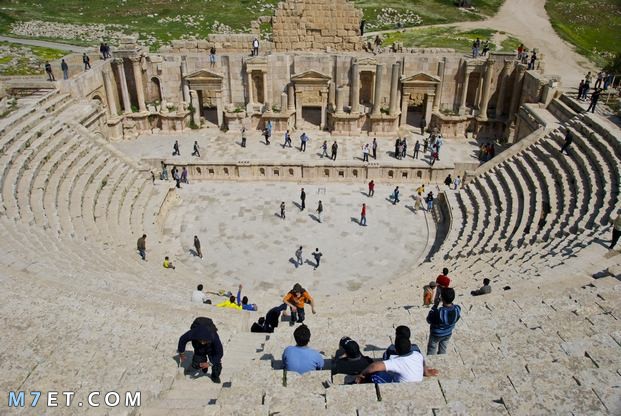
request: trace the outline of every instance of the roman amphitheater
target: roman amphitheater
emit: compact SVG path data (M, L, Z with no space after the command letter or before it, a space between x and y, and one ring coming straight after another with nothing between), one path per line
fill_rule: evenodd
M128 36L105 61L92 52L93 69L81 71L81 54L69 54L70 78L50 83L41 77L2 77L0 95L17 96L16 108L0 120L1 341L0 414L234 415L621 415L621 255L609 248L613 220L620 211L621 129L600 111L589 114L561 75L549 71L564 66L543 53L533 69L517 61L514 51L497 51L476 59L450 49L413 49L387 44L378 52L359 35L362 12L345 0L285 0L270 18L273 40L261 40L258 57L250 54L254 34L211 35L205 40L175 41L153 53ZM415 343L426 346L429 330L421 289L447 266L462 314L445 355L426 356L427 364L440 372L420 383L352 385L330 371L330 361L342 335L356 339L367 356L380 359L398 325L409 325ZM280 299L298 281L316 298L317 314L307 316L311 343L326 359L325 369L301 376L282 370L281 351L295 341L286 320L271 334L250 333L250 326ZM222 385L206 377L191 379L178 364L177 341L197 315L214 319L224 347ZM240 311L190 303L190 294L202 282L214 304L226 299L216 293L236 290L239 283L259 312ZM86 396L91 392L141 392L141 407L86 406ZM60 392L57 407L30 406L32 391L71 391L85 406L66 406ZM428 153L414 160L411 150L434 129L445 138L439 161L432 165ZM415 211L413 195L421 184L437 196L432 212ZM294 266L294 251L302 244L305 258L317 247L323 252L322 267ZM161 163L188 170L189 185L160 179ZM377 137L378 157L363 163L361 147ZM320 157L323 140L340 144L336 160ZM395 138L408 138L408 158L394 159ZM492 294L476 297L469 295L485 277L492 280ZM484 163L479 158L479 146L494 141L497 155ZM9 392L26 391L25 407L10 408ZM136 253L136 239L147 233L147 262ZM191 255L193 235L201 238L204 259ZM575 136L568 156L558 152L568 131ZM446 175L464 178L460 190L444 185ZM357 224L362 203L368 206L368 227ZM303 131L311 137L306 153L296 149ZM266 145L260 131L271 122L272 144ZM402 202L393 206L388 197L399 185ZM298 209L300 189L305 187L307 211ZM320 199L325 209L322 223L313 214ZM294 148L282 146L286 129L292 134ZM177 265L175 271L161 267L165 255ZM376 182L376 196L367 197L368 181ZM287 220L280 219L280 201L286 202ZM182 155L170 155L177 139ZM202 156L190 156L196 140ZM215 64L208 57L212 45L217 51ZM240 147L243 128L249 144ZM421 136L421 119L428 127Z

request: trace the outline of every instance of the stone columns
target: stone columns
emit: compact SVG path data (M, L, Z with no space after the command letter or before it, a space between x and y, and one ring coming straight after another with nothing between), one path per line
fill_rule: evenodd
M280 97L280 112L284 112L287 111L288 107L288 105L287 98L288 98L287 94L283 92Z
M383 72L384 68L384 64L377 64L376 66L375 85L375 89L374 94L372 115L377 116L381 114L381 102L382 80Z
M407 123L407 118L409 102L409 94L406 94L406 92L402 90L401 105L401 110L400 121L399 125L404 127Z
M461 101L460 105L459 112L460 115L464 115L466 111L466 101L468 89L469 79L471 71L468 69L468 65L466 61L464 64L464 79L462 83L462 92Z
M351 113L359 113L360 109L360 105L359 104L360 100L359 96L360 92L360 77L358 69L358 64L354 63L351 67L350 97Z
M189 103L191 99L190 94L190 90L187 82L184 78L188 75L187 70L187 63L186 59L182 59L181 64L181 74L182 80L181 78L182 88L183 98L184 102Z
M506 93L506 82L510 66L511 66L511 61L505 61L503 67L502 71L500 75L497 90L496 113L496 119L501 118L504 108L504 104Z
M302 125L303 120L302 117L302 102L301 98L298 98L298 96L301 96L301 91L297 91L295 92L296 98L296 107L295 112L296 128L300 128ZM299 106L297 105L299 102Z
M102 73L107 100L108 107L111 119L118 116L118 110L115 97L113 85L110 76L110 74L107 69L103 69Z
M444 57L443 60L438 63L438 67L437 74L440 80L439 84L437 85L436 92L434 97L432 111L438 111L439 109L441 98L444 80L445 64Z
M249 71L247 74L248 84L247 82L248 88L248 98L249 104L253 105L254 103L254 91L253 93L254 88L252 75Z
M396 63L392 65L391 84L390 96L389 113L392 117L396 114L398 110L398 86L400 74L400 63Z
M518 64L515 71L515 78L514 82L511 102L508 115L509 124L510 124L514 114L518 109L520 103L521 91L522 84L526 70L526 66L522 64Z
M260 73L262 74L263 84L263 102L267 107L271 101L268 97L267 75L267 74L264 70Z
M334 108L336 104L335 105L336 96L335 98L336 92L336 87L335 83L331 81L329 84L328 95L328 103L331 108Z
M224 110L222 97L221 92L217 95L216 99L217 119L219 128L223 126L224 122Z
M335 109L336 113L341 113L343 112L343 108L344 94L343 88L336 88L336 107Z
M485 71L483 83L483 87L480 105L479 121L480 120L484 121L487 120L487 109L489 104L491 84L491 80L493 75L493 70L494 60L488 59L485 64Z
M323 130L326 128L327 102L328 104L328 92L326 91L322 91L321 94L322 101L321 110L321 120L320 129Z
M138 103L140 112L145 112L147 111L146 107L145 98L142 79L142 70L140 64L141 57L135 57L131 58L132 63L133 67L134 81L136 89Z
M427 125L429 126L431 122L431 118L433 110L433 103L435 100L435 96L431 96L430 94L426 94L425 101L425 111L424 115Z
M200 103L197 92L195 90L191 90L189 91L190 99L191 104L192 102L193 110L193 116L195 124L199 127L201 126L200 117L201 112Z
M293 83L290 83L287 90L288 96L288 104L287 109L290 111L295 111L295 92Z
M117 67L119 81L121 85L121 89L123 106L124 113L132 113L127 83L124 68L124 63L122 58L113 60Z

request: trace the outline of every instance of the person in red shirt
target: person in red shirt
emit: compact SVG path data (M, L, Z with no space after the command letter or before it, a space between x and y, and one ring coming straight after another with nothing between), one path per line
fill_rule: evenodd
M440 294L443 288L447 288L450 287L451 280L448 275L448 268L443 268L442 273L436 278L436 282L437 286L434 301L434 305L438 305L440 302Z
M368 195L369 197L373 197L374 193L374 190L375 184L373 180L371 180L368 184Z
M363 202L362 207L360 221L361 222L359 222L361 226L365 226L367 225L366 220L366 204L364 203Z

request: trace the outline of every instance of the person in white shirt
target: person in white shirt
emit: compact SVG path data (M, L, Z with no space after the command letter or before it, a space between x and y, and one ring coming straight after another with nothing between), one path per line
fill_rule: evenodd
M197 289L193 291L191 299L192 303L199 303L204 304L211 303L211 302L203 291L203 284L198 284Z
M421 353L416 350L412 351L410 339L404 337L400 337L395 340L395 348L398 355L390 356L388 360L374 362L371 364L356 377L356 383L362 383L370 376L371 381L375 383L406 382L421 382L424 376L434 376L438 374L437 370L425 366L424 358Z
M454 189L457 190L458 190L461 184L461 180L460 176L457 176L454 180Z
M253 56L258 56L259 52L259 40L255 37L252 43L253 50L252 51Z

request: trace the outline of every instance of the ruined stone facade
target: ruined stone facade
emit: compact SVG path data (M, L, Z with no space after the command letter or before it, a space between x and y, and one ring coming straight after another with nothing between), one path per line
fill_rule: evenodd
M420 127L423 118L428 127L438 128L446 137L465 137L470 133L501 139L511 140L517 112L521 104L543 102L555 93L558 83L538 70L527 71L512 52L495 52L486 57L472 58L448 49L393 50L377 54L357 50L360 13L348 1L296 0L281 3L274 18L274 43L263 43L258 56L249 56L252 34L234 35L244 40L238 44L228 43L229 35L216 39L217 56L215 64L209 61L209 41L176 41L168 48L154 54L136 45L135 39L126 39L114 53L115 59L91 74L82 76L74 85L74 95L100 100L107 109L110 139L131 138L144 131L181 131L186 128L208 126L229 130L241 128L260 129L269 121L276 132L291 130L323 130L338 135L354 135L395 136ZM331 49L347 49L351 51L325 51ZM311 49L300 53L294 49Z
M288 0L279 4L273 19L273 39L275 50L280 51L290 51L294 50L315 51L330 49L336 51L356 51L361 49L360 24L362 17L362 11L355 8L353 4L346 0Z

